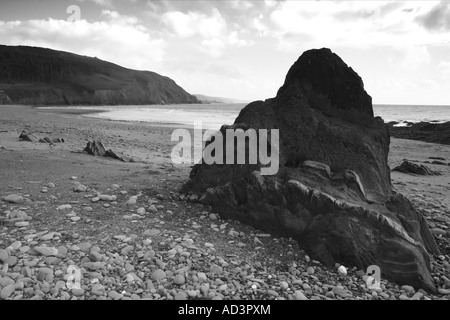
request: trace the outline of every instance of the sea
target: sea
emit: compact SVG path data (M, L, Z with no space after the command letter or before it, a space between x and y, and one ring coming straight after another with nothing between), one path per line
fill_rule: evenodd
M185 126L193 126L195 122L200 122L203 129L210 129L217 130L224 124L233 124L240 111L248 104L245 103L237 103L233 104L190 104L168 105L128 106L89 106L71 107L71 109L78 109L87 111L83 116L88 117L121 121L144 122ZM450 106L428 105L373 105L374 114L383 118L386 123L392 121L399 122L398 126L406 126L410 123L416 123L422 121L440 123L450 121ZM45 109L59 108L63 107L41 107Z

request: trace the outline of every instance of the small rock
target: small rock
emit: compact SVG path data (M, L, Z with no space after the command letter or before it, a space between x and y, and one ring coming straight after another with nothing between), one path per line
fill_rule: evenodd
M21 196L14 194L10 194L10 195L3 197L3 201L16 204L22 204L24 202L24 198Z
M155 281L159 280L160 281L164 280L166 277L166 273L161 269L157 269L150 275L151 280Z
M58 249L51 247L38 246L33 248L34 250L42 255L49 256L56 256L58 253Z
M173 280L173 282L177 285L183 285L185 282L185 277L181 275L176 275Z
M187 296L186 293L182 292L177 292L174 296L174 300L187 300Z
M72 206L70 204L67 204L59 206L58 205L57 210L63 210L72 209Z
M80 288L75 288L71 290L72 294L77 297L83 296L84 294L84 290Z
M315 271L313 267L308 267L307 269L307 273L310 275L314 274L314 270Z
M6 299L10 297L15 290L15 286L14 284L10 284L6 286L0 291L0 299Z
M39 269L38 270L37 279L42 282L43 281L45 281L49 283L53 282L54 274L53 270L49 268L41 268Z
M20 221L22 222L17 222L15 223L15 227L27 227L29 226L29 222L25 221Z

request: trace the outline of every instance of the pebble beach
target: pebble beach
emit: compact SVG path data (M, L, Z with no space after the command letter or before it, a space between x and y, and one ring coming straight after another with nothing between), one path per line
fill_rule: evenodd
M425 216L441 253L431 257L432 273L437 289L434 294L405 285L401 286L383 279L382 269L380 290L372 290L366 284L365 270L339 265L327 267L309 257L298 242L288 238L279 238L235 221L224 219L208 207L190 200L189 195L180 195L177 190L189 179L190 166L172 164L170 153L175 143L170 140L174 127L141 122L133 123L83 117L79 112L72 111L54 113L25 106L0 106L0 251L0 300L258 300L450 300L450 166L427 163L430 168L441 173L435 176L420 176L391 172L392 186L411 200L417 210ZM423 164L431 157L438 157L450 164L450 147L445 145L391 138L389 164L391 168L400 164L404 158ZM132 158L133 163L89 155L82 150L89 140L101 140L104 145ZM64 139L64 143L53 144L23 141L17 139L25 129L39 136Z

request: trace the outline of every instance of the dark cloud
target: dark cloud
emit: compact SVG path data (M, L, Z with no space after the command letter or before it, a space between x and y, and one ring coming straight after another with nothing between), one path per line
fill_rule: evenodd
M417 17L417 21L421 24L427 29L431 31L450 31L450 2L443 0L433 8L427 13L423 15Z

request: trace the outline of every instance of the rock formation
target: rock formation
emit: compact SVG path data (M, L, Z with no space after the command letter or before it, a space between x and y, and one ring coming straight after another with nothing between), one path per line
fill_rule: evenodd
M88 142L87 142L86 146L83 151L84 151L91 155L96 156L107 157L122 161L123 162L135 162L135 160L126 156L120 154L116 152L111 149L106 150L106 149L101 141L90 141Z
M379 265L382 276L398 283L434 291L435 287L430 272L430 254L439 252L425 220L402 195L393 191L387 161L390 141L389 130L381 118L374 118L371 99L364 89L362 79L335 54L328 49L306 51L289 70L284 84L279 90L275 98L250 103L242 110L232 126L223 126L218 134L225 136L225 129L278 129L280 167L276 175L261 175L261 160L256 164L249 164L247 156L245 165L219 164L206 165L205 160L194 166L190 175L191 179L180 191L198 199L226 217L235 218L271 233L295 238L311 256L329 266L338 263L365 269L370 265ZM225 141L225 145L231 143L236 145L236 141ZM226 149L224 145L223 156L225 160ZM249 144L245 143L248 156ZM269 150L277 147L269 144Z
M440 175L440 173L432 170L429 168L423 165L419 165L411 162L407 160L404 160L401 165L398 166L393 169L392 170L392 171L396 171L408 174L425 175Z

